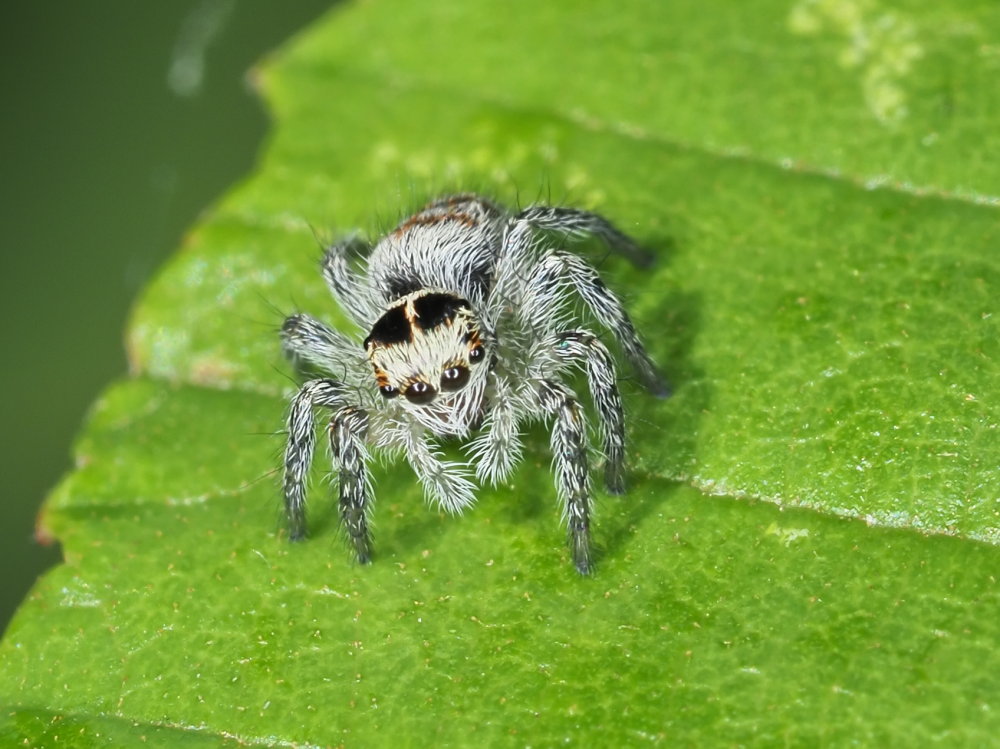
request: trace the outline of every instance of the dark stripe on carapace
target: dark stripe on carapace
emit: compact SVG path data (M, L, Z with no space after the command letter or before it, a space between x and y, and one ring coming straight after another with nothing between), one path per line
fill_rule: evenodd
M438 199L426 204L418 213L421 214L431 210L444 207L453 208L456 206L474 204L488 205L484 199L472 193L463 193Z
M378 319L372 328L370 334L364 341L364 346L367 350L370 343L382 345L389 345L412 342L412 331L408 320L405 315L404 307L400 305L389 309Z
M461 308L469 308L468 302L453 294L434 292L417 297L413 301L415 316L414 322L426 331L445 323L450 323Z
M395 300L401 298L419 290L425 286L417 278L408 278L400 276L390 276L386 280L390 300Z
M392 235L397 238L401 237L411 229L422 226L432 226L440 223L457 222L468 228L472 228L478 225L478 220L469 214L458 211L453 211L446 213L419 213L409 218L397 227Z

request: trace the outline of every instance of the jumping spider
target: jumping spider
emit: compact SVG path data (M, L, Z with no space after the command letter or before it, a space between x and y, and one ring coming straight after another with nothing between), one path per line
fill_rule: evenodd
M305 483L315 444L315 407L330 408L329 434L342 522L359 563L369 562L372 548L368 521L373 499L368 467L370 448L406 455L428 497L453 513L474 503L473 477L495 485L507 478L522 456L522 424L539 419L550 423L556 487L564 508L574 566L583 575L591 571L590 530L591 494L588 473L588 440L583 406L562 378L569 369L584 368L599 419L607 490L623 493L624 419L612 355L594 333L580 326L571 302L581 299L593 318L617 339L645 387L654 395L665 396L669 388L644 349L619 299L605 286L595 269L577 255L539 243L538 230L552 230L575 236L593 235L637 263L645 256L632 241L601 216L583 210L535 205L513 214L483 198L468 193L435 201L404 221L370 250L363 274L353 269L350 257L365 254L370 248L357 237L332 245L323 256L322 273L335 298L356 324L369 333L362 344L302 313L285 320L280 337L291 360L333 375L307 381L291 401L284 465L285 508L292 541L306 536ZM464 438L469 463L444 460L438 438Z

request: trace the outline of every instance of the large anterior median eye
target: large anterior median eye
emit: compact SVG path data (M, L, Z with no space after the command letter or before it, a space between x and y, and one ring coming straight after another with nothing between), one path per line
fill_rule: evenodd
M457 365L446 369L442 372L441 379L441 389L447 391L454 391L459 389L465 385L469 379L470 373L468 368L462 365Z
M417 404L423 404L428 403L433 400L437 392L434 387L427 383L422 381L417 381L409 385L404 392L405 397L412 403Z

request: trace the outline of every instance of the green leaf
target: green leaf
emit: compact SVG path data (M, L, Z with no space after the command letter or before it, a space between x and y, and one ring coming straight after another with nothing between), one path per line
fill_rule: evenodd
M500 17L479 4L386 2L349 5L299 39L259 74L277 123L257 173L211 212L141 300L128 333L135 378L114 386L98 403L77 447L79 467L47 501L45 523L64 545L67 562L42 580L0 643L0 738L30 745L283 745L640 743L986 745L998 734L1000 535L997 299L1000 171L987 155L1000 149L996 4L882 6L873 0L745 4L710 13L694 3L509 1ZM601 265L676 387L673 399L656 403L626 382L632 429L630 493L598 499L599 568L589 580L574 574L562 539L543 430L532 432L526 461L509 486L482 491L476 508L457 519L427 508L405 464L377 468L376 561L369 567L353 567L338 535L320 467L311 487L313 539L290 547L280 532L277 467L286 397L294 390L275 339L283 314L301 308L346 327L317 274L315 233L381 232L428 196L456 189L484 191L509 204L549 199L601 210L660 256L651 272L611 259Z

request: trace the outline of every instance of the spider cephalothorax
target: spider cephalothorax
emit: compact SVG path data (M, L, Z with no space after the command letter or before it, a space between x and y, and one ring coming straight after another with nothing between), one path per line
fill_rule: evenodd
M598 323L611 331L648 390L663 397L668 389L641 344L619 300L602 282L595 269L575 254L539 244L537 230L553 230L572 235L594 234L634 261L644 257L632 241L599 215L575 209L533 206L512 215L477 195L459 195L434 202L403 222L372 249L361 274L351 266L351 256L365 247L355 238L331 246L324 255L323 274L342 307L368 335L361 345L306 314L287 318L281 332L288 355L331 374L305 383L291 403L284 475L285 504L292 539L305 536L305 481L315 442L314 408L331 409L329 432L342 520L359 562L368 562L371 551L368 517L372 500L367 468L370 447L404 453L429 497L450 511L459 511L474 501L475 478L495 484L509 475L521 457L521 428L538 418L551 424L556 488L563 502L574 563L582 574L590 571L590 489L587 433L583 407L563 380L570 369L583 368L598 415L607 489L623 492L624 420L613 358L595 334L581 326L569 302L579 298ZM466 440L468 462L445 461L436 441L450 436Z

